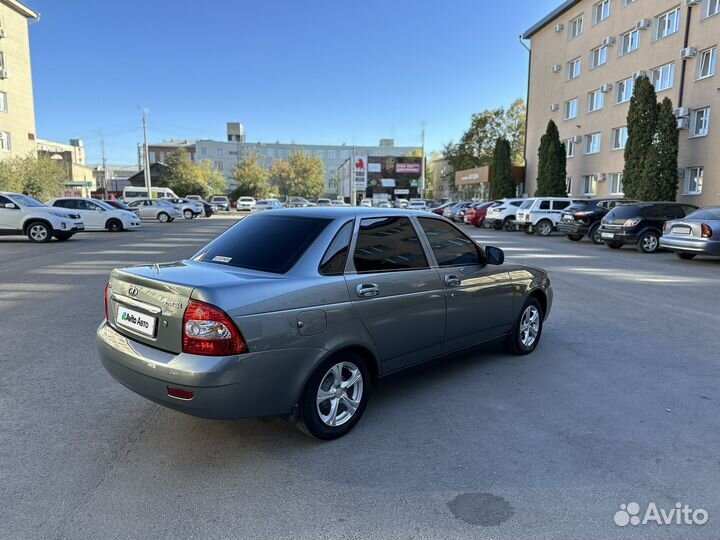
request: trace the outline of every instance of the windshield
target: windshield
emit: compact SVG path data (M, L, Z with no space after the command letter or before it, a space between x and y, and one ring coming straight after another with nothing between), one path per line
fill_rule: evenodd
M25 195L17 195L12 195L12 199L20 205L27 207L44 207L47 206L37 200Z
M535 200L533 199L529 199L522 202L522 203L519 208L522 209L526 209L530 208L533 204Z
M196 260L279 274L283 274L289 271L331 220L326 219L276 215L255 215L240 222L217 239Z

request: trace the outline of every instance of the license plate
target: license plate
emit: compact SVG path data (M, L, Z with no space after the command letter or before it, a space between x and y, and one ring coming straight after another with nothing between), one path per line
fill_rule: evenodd
M83 224L79 224L75 226L77 231L83 231L85 228Z
M677 226L672 229L672 233L675 234L687 235L691 234L691 229L690 227L682 226Z
M154 336L156 324L156 318L122 306L118 306L116 321L119 325L148 336Z
M608 239L614 239L614 236L616 236L612 233L603 232L602 234L601 232L601 238Z

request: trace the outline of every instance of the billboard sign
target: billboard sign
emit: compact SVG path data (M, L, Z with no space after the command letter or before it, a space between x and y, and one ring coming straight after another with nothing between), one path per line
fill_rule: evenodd
M356 156L355 161L353 168L353 173L355 184L355 190L365 190L367 187L367 174L368 170L367 163L367 156Z
M421 170L421 165L418 161L418 163L396 163L395 169L396 173L401 174L420 174Z

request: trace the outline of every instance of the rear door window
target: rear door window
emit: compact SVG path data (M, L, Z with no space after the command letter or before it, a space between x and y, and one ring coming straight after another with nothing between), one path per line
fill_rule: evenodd
M441 267L476 265L481 264L478 250L476 244L451 224L444 221L428 218L420 218L419 222L430 244L438 264Z
M570 205L570 201L553 201L553 209L556 210L561 210L566 208Z
M551 201L547 200L543 200L540 202L539 209L542 210L549 210L551 207Z
M353 256L354 266L358 273L370 273L421 269L429 267L424 251L416 232L409 218L405 217L387 217L362 219Z

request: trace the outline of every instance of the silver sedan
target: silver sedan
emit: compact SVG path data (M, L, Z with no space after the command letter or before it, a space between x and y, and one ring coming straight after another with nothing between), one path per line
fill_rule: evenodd
M707 207L698 210L681 219L666 222L664 226L663 235L660 239L660 247L674 251L679 258L688 260L700 255L720 256L720 207Z
M481 247L445 218L408 210L316 207L262 212L243 219L187 261L113 270L107 285L105 298L106 318L97 329L97 345L103 366L122 384L146 398L185 413L208 418L234 418L276 415L292 418L306 432L325 441L345 435L359 420L368 402L368 387L372 380L427 361L502 338L511 354L529 354L537 348L554 296L547 274L538 269L504 263L504 253L496 247Z

